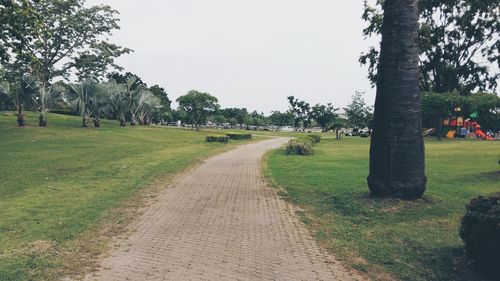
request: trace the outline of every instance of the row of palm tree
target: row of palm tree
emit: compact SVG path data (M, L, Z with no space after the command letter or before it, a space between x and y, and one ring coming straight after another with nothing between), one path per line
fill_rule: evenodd
M92 81L84 81L80 83L70 84L57 83L49 86L39 82L32 76L26 75L16 83L10 83L4 82L0 83L0 91L8 95L15 105L18 125L22 127L26 125L25 118L25 109L30 108L39 112L39 127L47 127L47 113L58 104L70 105L82 118L82 127L88 127L92 118L95 127L100 127L100 121L102 116L112 116L117 118L122 126L126 126L126 118L130 117L130 125L151 125L152 115L162 107L160 99L142 85L136 85L137 78L130 78L124 83L109 82L105 83L99 83Z

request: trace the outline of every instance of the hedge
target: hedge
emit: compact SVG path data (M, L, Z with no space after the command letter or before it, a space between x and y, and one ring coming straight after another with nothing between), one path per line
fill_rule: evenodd
M230 138L228 139L235 140L242 140L251 139L252 137L252 135L250 134L228 134L226 135Z
M460 231L460 235L464 242L467 256L473 261L473 265L477 272L481 274L492 276L500 274L500 193L496 193L486 197L481 196L471 200L470 204L467 207L467 212L463 218Z
M301 138L297 139L293 139L288 142L285 150L287 155L300 155L305 156L312 155L313 153L313 143L312 139L308 138Z
M212 142L227 143L229 141L229 137L225 136L206 136L206 142Z

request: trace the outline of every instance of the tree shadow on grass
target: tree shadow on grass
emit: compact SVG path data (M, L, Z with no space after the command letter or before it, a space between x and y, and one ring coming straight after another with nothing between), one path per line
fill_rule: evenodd
M481 179L493 182L500 182L500 170L496 171L493 171L481 173L479 174L479 178L481 178Z
M461 247L441 247L439 248L433 248L429 255L427 266L434 267L438 274L438 279L443 280L466 281L493 281L494 279L478 274L474 269L471 261L466 257L464 249Z

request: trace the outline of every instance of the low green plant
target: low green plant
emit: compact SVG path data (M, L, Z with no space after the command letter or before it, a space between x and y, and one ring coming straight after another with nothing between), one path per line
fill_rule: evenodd
M460 231L460 235L465 244L466 254L474 263L474 267L478 273L488 275L496 275L500 274L500 192L486 197L482 196L472 199L470 203L467 207L467 214L463 217Z
M314 134L310 134L305 136L306 138L310 138L312 140L313 144L317 144L321 142L321 135Z
M225 143L229 142L229 137L227 136L206 136L206 142L210 142L210 143L214 142Z
M252 139L252 135L250 134L239 134L232 133L228 134L225 134L230 138L228 139L235 140L241 140Z
M288 142L285 149L287 155L297 155L308 156L313 154L314 153L313 148L313 141L309 138L299 138L297 139L293 139Z

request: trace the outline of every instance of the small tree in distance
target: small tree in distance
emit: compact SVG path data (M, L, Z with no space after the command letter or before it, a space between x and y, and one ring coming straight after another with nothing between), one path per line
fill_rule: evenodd
M218 99L210 94L193 90L184 95L180 97L176 100L179 104L178 109L184 113L187 118L186 122L187 121L195 126L196 131L200 130L202 125L206 123L207 119L218 107Z
M351 102L344 110L348 121L348 125L353 128L363 128L370 127L370 124L372 121L373 116L371 107L366 105L366 103L363 97L363 93L356 91L352 98Z

